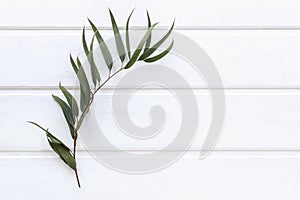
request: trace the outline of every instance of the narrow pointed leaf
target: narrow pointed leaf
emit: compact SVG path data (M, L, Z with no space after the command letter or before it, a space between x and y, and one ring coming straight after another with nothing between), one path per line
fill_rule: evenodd
M139 60L143 60L147 58L160 47L169 36L171 33L174 27L175 21L174 21L171 27L165 36L150 48L146 51L140 56Z
M65 117L67 122L72 125L76 124L75 123L74 115L73 114L70 107L60 98L54 95L52 95L53 98L61 108Z
M91 73L93 82L96 87L97 84L100 80L100 75L98 71L97 67L94 61L93 52L93 48L92 50L94 39L94 37L93 37L90 48L90 52L89 50L86 41L85 32L85 28L84 26L82 36L82 40L84 51L87 57L89 64L91 68Z
M95 35L93 35L90 46L90 52L94 51L93 50L94 43Z
M152 25L147 31L141 40L137 47L137 48L128 62L124 68L127 69L129 68L137 61L140 54L145 43L154 27L158 24L156 23Z
M130 46L129 31L129 25L130 19L135 9L133 9L130 14L127 20L126 27L126 44L128 56L129 60L131 57L131 51Z
M149 63L154 62L162 58L166 55L168 54L172 47L174 43L173 39L172 42L168 48L161 53L157 55L150 58L145 59L144 61Z
M85 33L85 25L83 28L82 37L82 41L85 54L88 55L89 54L89 50L86 42Z
M145 45L144 52L149 48L151 41L151 34L150 34L147 40ZM147 9L147 14L148 26L148 30L151 26L151 21L148 10Z
M96 26L88 19L89 22L95 34L100 48L104 59L106 64L110 71L112 69L113 63L112 57L110 52L101 35Z
M86 115L89 111L91 103L93 102L94 98L95 97L91 96L90 103L82 113L81 116L78 121L76 126L76 130L79 130L83 122Z
M69 123L67 123L69 130L70 134L73 140L75 137L75 127Z
M66 145L53 135L47 130L41 126L34 122L29 121L29 123L30 123L38 127L43 130L46 134L47 138L48 141L50 146L68 166L74 170L76 169L76 162L71 151Z
M36 126L46 132L48 131L40 125L36 123L31 121L27 121L27 122L32 124Z
M58 104L61 108L62 110L67 123L70 131L70 133L73 139L74 139L74 131L75 119L71 109L63 100L58 97L54 95L52 95L53 98Z
M90 88L89 83L82 65L78 57L77 59L77 64L79 67L77 75L78 78L80 83L80 105L81 111L83 111L88 103L90 98L91 93L91 89Z
M116 45L120 60L121 60L123 64L123 62L125 59L125 50L123 42L119 32L119 29L117 25L114 17L110 9L109 10L110 16L113 30L115 39Z
M79 120L76 127L77 130L80 128L84 120L86 113L88 113L88 111L84 113L83 113L81 118Z
M74 60L71 54L70 54L69 58L70 56L70 61L72 66L75 73L77 74L78 70L78 68L74 61Z
M53 150L59 155L59 156L71 169L76 170L76 162L70 149L65 146L65 145L53 143L52 141L52 137L48 135L48 141Z
M74 115L74 116L78 116L79 111L77 102L76 101L74 97L70 94L66 88L61 85L61 83L59 83L59 87L62 92L64 95Z
M82 86L80 86L80 107L81 111L85 111L84 110L88 103L89 99L87 97L87 95L86 95L84 90Z
M93 36L92 41L90 47L90 52L88 58L90 59L91 71L93 81L95 88L97 85L97 83L99 83L101 79L100 74L94 60L94 56L93 47L94 38Z

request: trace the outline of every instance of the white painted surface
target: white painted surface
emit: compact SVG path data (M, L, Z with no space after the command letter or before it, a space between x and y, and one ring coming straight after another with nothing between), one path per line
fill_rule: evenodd
M294 30L290 31L284 30L266 30L262 31L246 30L236 30L232 31L216 30L209 30L205 31L178 31L194 40L208 53L218 70L226 88L300 88L300 62L298 52L300 52L300 30ZM1 87L6 86L22 86L27 87L56 86L60 80L66 85L74 85L75 76L70 65L68 56L70 52L75 55L82 51L81 36L81 31L0 31L0 45L4 47L0 49L0 61L6 69L0 75L0 81ZM172 58L166 61L177 70L184 72L190 68L188 64L182 61L178 65ZM203 83L193 77L194 73L191 72L186 74L186 78L190 81L193 87L206 87ZM111 31L104 31L106 38L109 38ZM107 84L113 86L114 80Z
M69 1L5 0L0 3L0 123L0 198L9 200L30 199L173 199L222 199L226 200L249 199L299 199L300 193L298 189L300 161L299 157L300 143L300 63L299 59L300 45L300 2L296 0L210 0L191 0L117 1L81 0ZM132 23L135 29L145 25L145 8L149 9L154 21L161 21L160 26L168 26L175 16L177 31L188 36L197 42L209 55L218 69L226 88L226 121L223 134L214 152L206 160L198 161L198 154L209 123L211 113L209 96L205 85L189 72L185 74L195 91L201 113L200 135L194 143L191 149L181 160L171 167L157 173L139 176L118 173L102 166L84 152L79 153L79 169L83 186L82 190L77 190L73 174L50 150L42 132L26 123L27 120L35 120L48 127L67 143L71 142L68 132L59 109L52 100L50 94L57 93L56 86L60 80L67 86L74 86L74 77L68 61L68 55L71 51L74 55L82 51L80 40L80 29L87 22L86 17L90 17L100 26L104 28L104 35L109 38L111 33L107 7L112 9L120 25L124 24L127 16L133 7L137 7ZM170 122L178 116L177 106L170 94L163 90L152 88L137 95L131 102L132 118L136 123L149 124L148 111L153 102L160 102L169 108ZM113 132L109 137L119 146L125 149L139 151L158 149L167 143L174 133L175 128L168 129L165 134L157 140L141 144L119 136L113 123L107 119L107 132ZM113 87L117 81L112 81L100 97L99 104L103 104L103 117L108 119L111 113L108 107ZM173 66L179 70L184 70L187 65L183 64ZM165 64L173 64L174 60L164 60Z
M226 90L226 96L227 100L226 105L226 120L222 136L216 148L218 150L300 150L300 140L299 136L300 122L300 90ZM60 94L56 91L28 91L3 91L0 95L0 101L6 106L1 109L3 114L0 119L4 123L0 128L0 145L4 151L19 150L46 150L50 149L41 131L25 122L29 120L38 122L48 128L65 141L71 143L66 124L64 122L64 118L59 108L52 99L51 93ZM131 118L134 123L141 126L150 124L151 120L149 115L151 107L156 104L163 106L167 115L167 124L161 136L150 140L142 141L126 137L119 131L114 122L111 107L112 92L109 90L104 92L95 99L96 106L96 112L101 112L100 119L102 128L106 135L113 143L121 148L132 150L145 150L158 149L171 142L179 129L175 124L180 123L181 115L178 104L173 95L163 90L147 90L137 93L130 102L128 107ZM211 118L211 109L210 96L206 90L195 90L200 114L199 123L199 136L192 146L192 150L200 149L204 138L207 133ZM118 112L119 115L126 115L124 110ZM14 121L14 125L10 124ZM184 91L181 92L184 96Z
M56 0L52 1L48 0L43 1L29 0L25 1L17 0L10 0L1 3L0 13L1 25L11 27L17 27L22 28L22 26L41 27L46 26L59 27L72 26L81 27L86 21L86 17L99 20L99 24L106 26L110 25L109 17L107 14L107 7L110 7L117 14L116 19L125 25L128 16L133 7L137 7L134 25L140 26L145 24L146 15L144 10L148 9L151 13L156 21L160 21L162 25L167 25L176 17L178 26L188 27L192 28L209 26L210 27L226 26L231 27L265 27L263 26L274 27L280 26L285 27L299 27L300 23L299 21L300 17L298 11L300 4L298 0L246 0L242 1L238 0L189 0L185 1L179 0L154 0L150 1L130 0L123 0L121 4L119 0L106 0L102 1L94 0L70 0L62 1Z
M244 199L248 200L257 199L266 199L279 200L283 199L298 200L298 188L300 160L299 153L291 152L250 152L221 152L219 153L214 153L205 160L198 160L197 153L190 153L168 169L157 173L145 175L135 175L121 174L110 169L104 167L89 157L83 157L79 159L79 169L82 179L83 186L80 190L76 188L75 182L73 174L65 167L61 165L60 161L51 154L47 153L29 153L15 154L7 156L1 156L0 160L3 170L0 171L0 175L5 181L0 190L2 199L26 199L27 197L34 200L41 199L61 199L74 200L90 199L94 200L103 198L108 199L143 199L147 200L158 199L189 199L196 200L201 198L206 199L222 199L226 200L239 199Z

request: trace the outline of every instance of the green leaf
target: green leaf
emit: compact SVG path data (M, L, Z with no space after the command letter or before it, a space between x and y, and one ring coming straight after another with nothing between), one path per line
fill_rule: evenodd
M78 131L81 126L84 120L85 116L87 112L83 113L82 112L82 116L79 120L77 124L76 128Z
M67 122L72 125L76 124L75 123L74 115L73 114L70 107L60 98L54 95L52 95L53 98L58 104L61 108L65 117Z
M141 40L137 47L137 48L128 62L124 68L127 69L131 67L137 60L144 45L150 34L153 29L157 24L158 23L156 23L152 25L147 31Z
M121 60L123 64L123 62L125 59L125 50L123 42L119 32L119 29L117 25L114 17L110 9L109 10L110 16L113 30L115 38L116 45L120 60Z
M82 40L83 46L85 54L88 56L89 52L89 50L86 42L85 33L85 26L83 27Z
M93 46L94 40L95 37L93 36L90 47L90 52L89 56L91 68L91 71L93 82L96 88L97 85L97 82L100 82L101 79L100 74L95 63L94 58Z
M147 40L145 45L144 52L149 48L151 41L151 34L150 34ZM147 9L147 14L148 26L148 30L151 26L151 21L148 10Z
M78 68L74 61L74 60L71 54L70 54L69 58L70 56L70 61L72 66L75 73L77 74L78 70Z
M158 49L169 36L171 33L174 27L175 21L174 21L171 27L165 36L150 48L146 51L140 56L139 60L143 60L147 58L151 55L152 55L152 53Z
M93 50L93 46L95 37L95 35L93 35L90 46L90 52L94 51Z
M76 162L70 149L61 143L62 144L52 143L53 139L48 133L48 141L53 150L57 153L62 160L71 168L74 170L76 170Z
M91 89L90 88L89 83L82 65L78 57L77 58L77 64L79 67L77 75L78 78L80 83L80 107L81 111L85 111L84 110L86 106L89 102L91 93Z
M88 105L89 99L87 96L85 91L81 85L80 87L80 108L82 112L84 111L86 106Z
M47 130L36 123L30 121L28 122L38 127L44 131L45 131L47 138L48 141L51 147L59 156L68 166L74 170L76 170L76 162L70 149L62 142L48 131L48 128Z
M75 137L75 130L76 130L74 126L69 123L67 123L69 129L72 139L76 138Z
M86 42L85 31L85 27L83 28L82 39L83 47L87 58L90 66L91 68L91 73L93 82L96 88L98 82L100 82L100 75L98 71L97 67L94 61L93 52L93 48L94 36L93 38L90 47L90 52L89 50Z
M129 60L131 57L131 51L130 47L129 32L129 25L130 19L135 9L133 9L130 14L127 20L126 27L126 44L128 56Z
M170 45L166 50L159 54L150 58L145 59L144 61L149 63L154 62L162 58L169 53L169 52L173 46L174 42L174 40L172 40L172 43Z
M64 95L74 115L74 116L78 116L79 110L78 112L79 108L78 110L78 105L74 97L70 94L66 88L61 85L61 83L59 83L59 87L62 92Z
M38 127L47 133L48 131L44 128L38 124L34 122L30 121L27 121L27 122L32 124Z
M67 122L68 126L70 130L70 133L73 139L74 139L74 131L75 119L71 109L62 99L54 95L52 95L53 98L58 104L61 108L63 112L65 118Z
M111 70L113 65L113 62L111 54L100 33L95 25L88 19L89 22L95 34L100 48L104 59L107 66L109 70Z

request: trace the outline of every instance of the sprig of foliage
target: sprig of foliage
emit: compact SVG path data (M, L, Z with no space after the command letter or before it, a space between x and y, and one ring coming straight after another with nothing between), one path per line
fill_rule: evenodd
M126 39L125 46L120 35L120 32L113 14L110 9L109 11L116 47L122 66L111 75L111 71L114 63L109 49L96 25L89 19L88 20L94 33L94 35L89 45L87 43L85 33L85 27L83 27L82 38L83 49L87 60L90 66L91 76L94 87L92 90L88 79L82 64L78 56L75 60L70 54L70 63L80 83L80 98L78 104L75 97L64 87L59 82L59 87L66 100L66 101L57 96L52 95L53 98L60 107L64 116L72 138L73 140L73 151L60 140L40 125L34 122L28 122L38 127L46 133L46 136L50 146L59 156L75 173L78 185L80 188L80 184L77 170L76 159L76 147L78 135L78 132L91 105L97 92L112 78L117 74L123 70L131 68L137 61L154 62L166 56L170 51L173 45L174 41L173 41L166 50L154 56L150 57L166 40L170 35L174 26L174 21L168 32L157 42L151 47L151 34L157 23L152 24L148 11L147 10L148 29L131 55L129 35L129 23L134 10L130 14L127 20L126 27ZM97 41L106 65L109 71L108 77L102 81L101 80L98 68L95 63L93 50L95 37ZM126 45L127 53L125 47Z

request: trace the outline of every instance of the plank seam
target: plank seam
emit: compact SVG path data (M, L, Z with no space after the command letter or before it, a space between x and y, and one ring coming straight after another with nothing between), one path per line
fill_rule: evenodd
M0 92L3 91L28 91L32 90L37 91L43 91L47 90L52 91L60 91L60 89L56 86L44 86L39 87L29 86L24 87L24 86L19 87L9 86L0 86ZM278 90L286 91L288 90L295 91L300 90L300 87L256 87L227 87L222 89L227 90L273 90L271 91ZM223 88L213 88L197 87L187 88L173 87L169 89L178 90L192 89L199 90L220 90ZM116 88L108 86L101 88L101 90L127 90L136 89L131 87ZM152 87L154 88L143 88L143 90L167 90L163 88L158 88ZM79 88L75 88L71 86L65 86L65 88L72 90L79 90Z
M177 26L173 29L176 30L300 30L300 26ZM83 25L81 26L0 26L0 30L14 30L18 31L18 30L22 31L27 30L34 30L43 31L41 30L50 31L58 31L63 30L61 31L74 30L82 30ZM146 26L133 26L129 29L136 30L143 30L147 28ZM113 29L109 26L101 26L97 27L101 30L111 30ZM170 28L167 26L159 26L155 29L162 30ZM125 30L125 26L120 26L120 30ZM86 27L86 30L93 30L89 27Z

